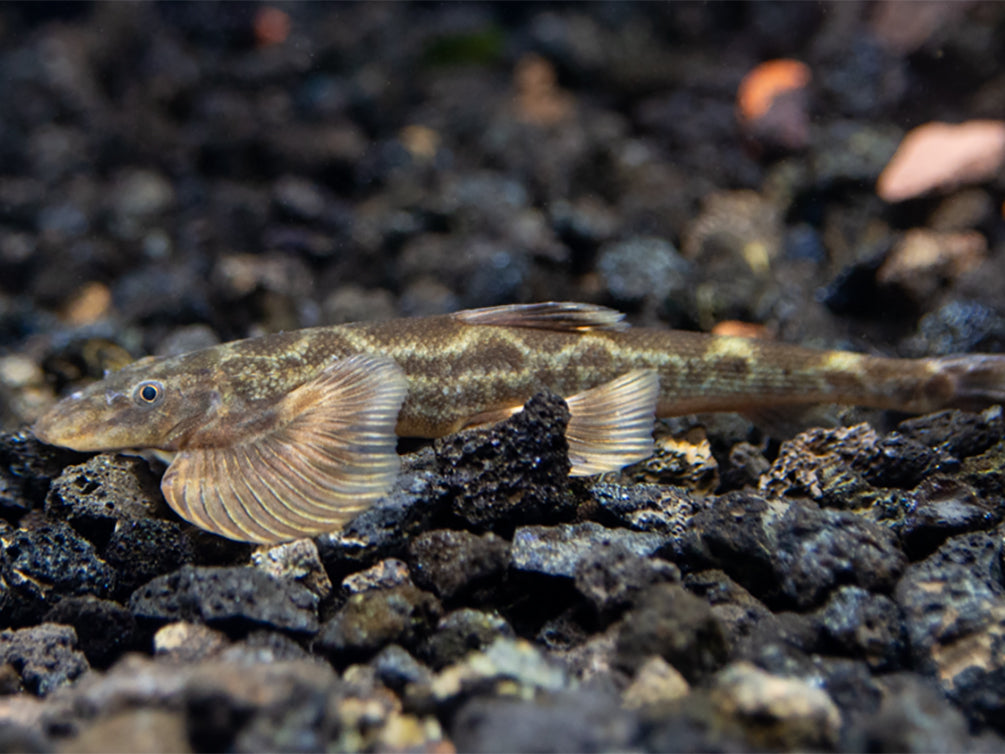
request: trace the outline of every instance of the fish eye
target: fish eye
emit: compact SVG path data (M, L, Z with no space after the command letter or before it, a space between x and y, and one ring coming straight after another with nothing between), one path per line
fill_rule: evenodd
M134 391L134 401L139 405L145 407L150 407L159 404L163 398L164 394L164 389L163 384L157 381L149 380L141 382L137 385Z

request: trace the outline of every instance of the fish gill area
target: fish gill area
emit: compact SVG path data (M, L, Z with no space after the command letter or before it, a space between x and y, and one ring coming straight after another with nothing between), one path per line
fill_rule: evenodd
M772 431L734 414L659 421L653 458L601 477L569 478L565 402L545 391L506 421L429 442L401 442L403 469L392 491L339 532L265 548L226 541L183 522L163 502L160 461L123 454L82 454L40 444L27 427L58 398L145 354L176 354L227 340L302 327L542 300L585 301L622 309L634 325L710 331L895 356L1001 351L1005 340L1005 4L888 2L823 4L109 3L0 4L0 752L420 751L1005 751L1005 421L1000 406L915 417L854 409Z

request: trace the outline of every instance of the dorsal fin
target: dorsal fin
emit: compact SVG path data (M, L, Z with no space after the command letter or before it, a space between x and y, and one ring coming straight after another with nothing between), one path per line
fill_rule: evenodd
M613 309L597 305L571 302L542 302L542 303L506 305L457 311L452 316L465 324L530 328L574 332L605 331L622 331L629 327L624 321L624 314Z
M234 439L234 444L225 447L193 448L180 451L165 474L161 486L168 504L182 517L204 529L235 540L270 543L315 535L336 529L387 491L398 472L395 423L408 386L401 368L389 357L355 356L333 362L318 375L283 398L276 408L274 425L251 437Z

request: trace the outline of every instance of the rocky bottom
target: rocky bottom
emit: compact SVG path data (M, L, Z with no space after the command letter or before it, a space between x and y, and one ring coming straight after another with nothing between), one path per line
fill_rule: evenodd
M570 480L563 430L568 412L560 398L541 394L516 416L490 429L465 432L405 454L403 472L394 492L339 533L258 550L207 535L176 519L164 504L148 462L123 455L82 456L42 446L22 434L2 437L2 612L6 628L0 636L0 751L487 751L694 750L1001 751L1005 742L1005 590L1003 582L1005 423L998 408L979 414L949 412L913 419L882 436L867 425L805 432L775 449L749 443L750 427L731 418L712 419L706 431L668 427L653 460L600 479Z

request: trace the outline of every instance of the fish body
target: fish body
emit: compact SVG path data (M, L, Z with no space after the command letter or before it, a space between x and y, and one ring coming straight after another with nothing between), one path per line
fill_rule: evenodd
M174 357L142 359L57 403L33 428L40 440L84 451L154 449L177 453L161 484L167 500L187 520L234 539L273 542L335 529L386 491L397 472L396 436L439 437L467 426L503 419L544 388L564 396L570 404L569 442L574 474L613 470L649 455L653 417L709 411L752 411L803 404L840 403L921 412L948 407L984 405L1005 400L1005 356L983 355L905 360L678 331L628 328L617 311L585 304L547 303L469 310L448 315L313 328L238 341Z

